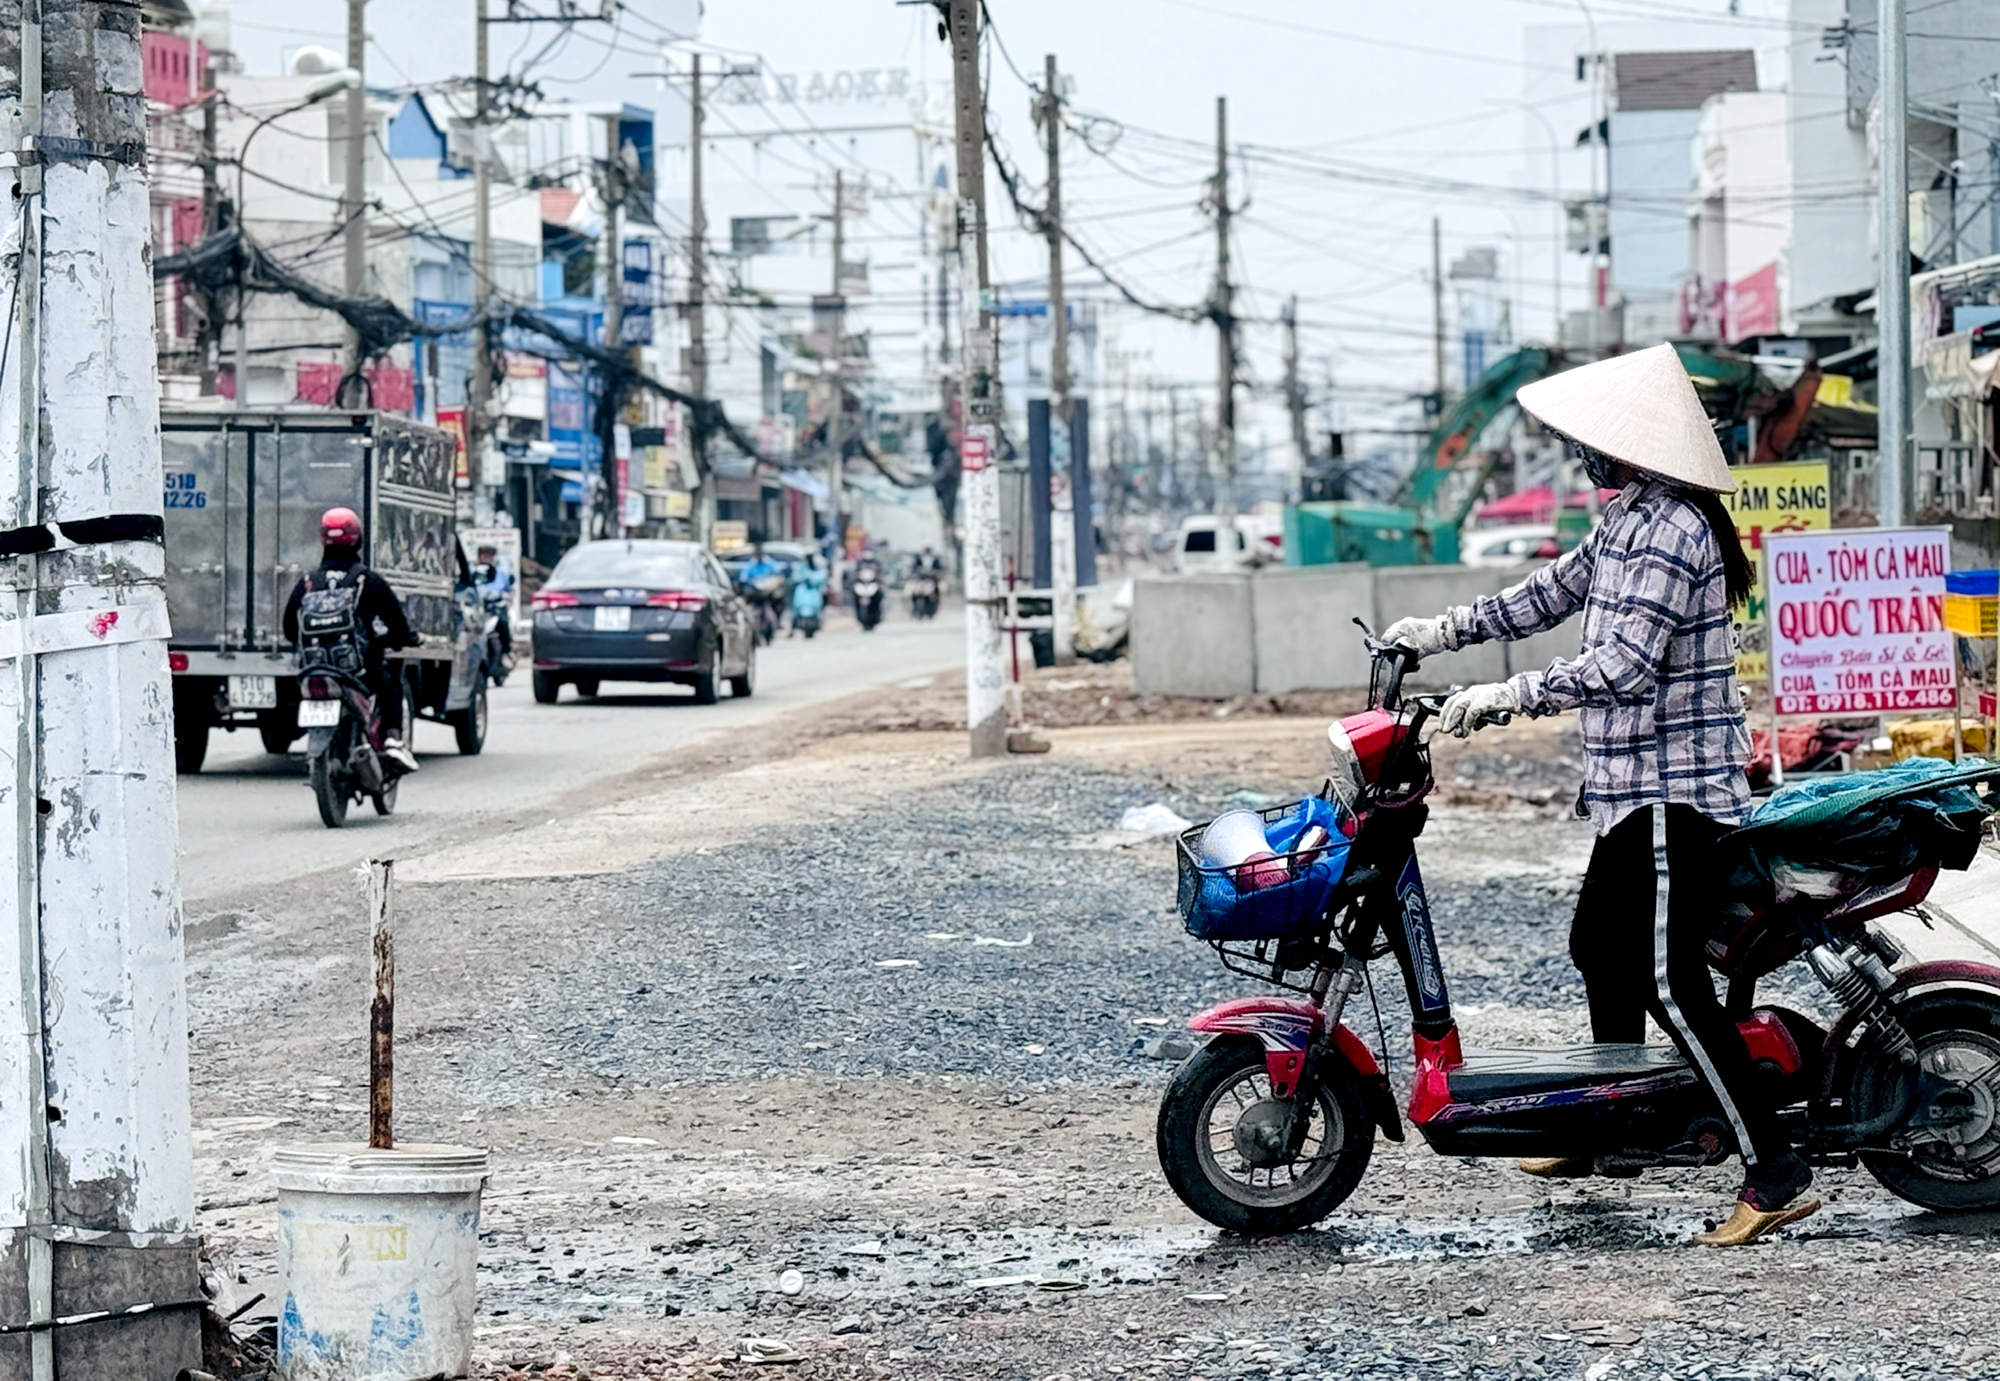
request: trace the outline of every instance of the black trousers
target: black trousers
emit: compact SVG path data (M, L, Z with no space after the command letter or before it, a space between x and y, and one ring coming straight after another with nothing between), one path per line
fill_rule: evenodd
M1663 1028L1713 1093L1735 1135L1746 1166L1777 1160L1791 1150L1771 1108L1758 1098L1748 1049L1718 997L1704 951L1716 907L1715 843L1728 828L1681 804L1636 809L1597 840L1580 894L1571 937L1571 955L1586 985L1595 1042L1642 1044L1648 1013Z

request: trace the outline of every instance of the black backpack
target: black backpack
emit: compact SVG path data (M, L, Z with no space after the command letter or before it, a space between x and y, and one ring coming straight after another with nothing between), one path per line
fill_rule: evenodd
M364 580L363 573L336 571L325 577L329 584L323 588L315 587L318 572L306 577L298 615L298 655L300 671L331 670L358 676L362 673L371 636L359 609ZM344 583L351 575L353 584Z

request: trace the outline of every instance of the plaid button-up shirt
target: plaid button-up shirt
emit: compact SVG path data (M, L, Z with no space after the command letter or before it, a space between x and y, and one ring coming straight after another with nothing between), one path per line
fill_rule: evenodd
M1514 640L1551 628L1583 610L1581 654L1510 678L1525 711L1537 717L1577 708L1587 757L1582 806L1600 835L1637 807L1658 803L1681 803L1723 823L1738 823L1748 814L1750 795L1744 770L1750 750L1734 668L1735 639L1720 553L1701 511L1667 485L1644 480L1628 485L1607 507L1599 526L1586 542L1507 590L1450 611L1460 646L1493 639Z

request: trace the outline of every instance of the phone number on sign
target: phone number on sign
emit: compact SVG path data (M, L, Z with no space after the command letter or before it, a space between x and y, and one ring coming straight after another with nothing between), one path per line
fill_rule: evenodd
M1830 692L1808 695L1779 695L1776 702L1776 712L1781 715L1798 715L1852 713L1873 713L1902 710L1951 709L1953 690L1949 687L1926 687L1903 690L1886 690L1851 692Z

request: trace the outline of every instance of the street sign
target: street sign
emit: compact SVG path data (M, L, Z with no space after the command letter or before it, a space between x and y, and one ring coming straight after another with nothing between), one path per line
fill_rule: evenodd
M1738 536L1749 554L1755 576L1751 594L1738 622L1737 675L1741 681L1766 681L1770 678L1769 641L1767 632L1764 539L1778 533L1827 529L1830 525L1830 504L1827 462L1743 465L1731 468L1738 490L1722 498L1732 517Z
M989 426L971 426L966 428L961 439L960 450L962 468L965 473L979 473L990 466L993 428Z
M1952 636L1944 625L1943 606L1950 555L1950 528L1854 529L1780 534L1768 540L1769 628L1775 711L1778 715L1863 714L1953 708L1957 691Z

